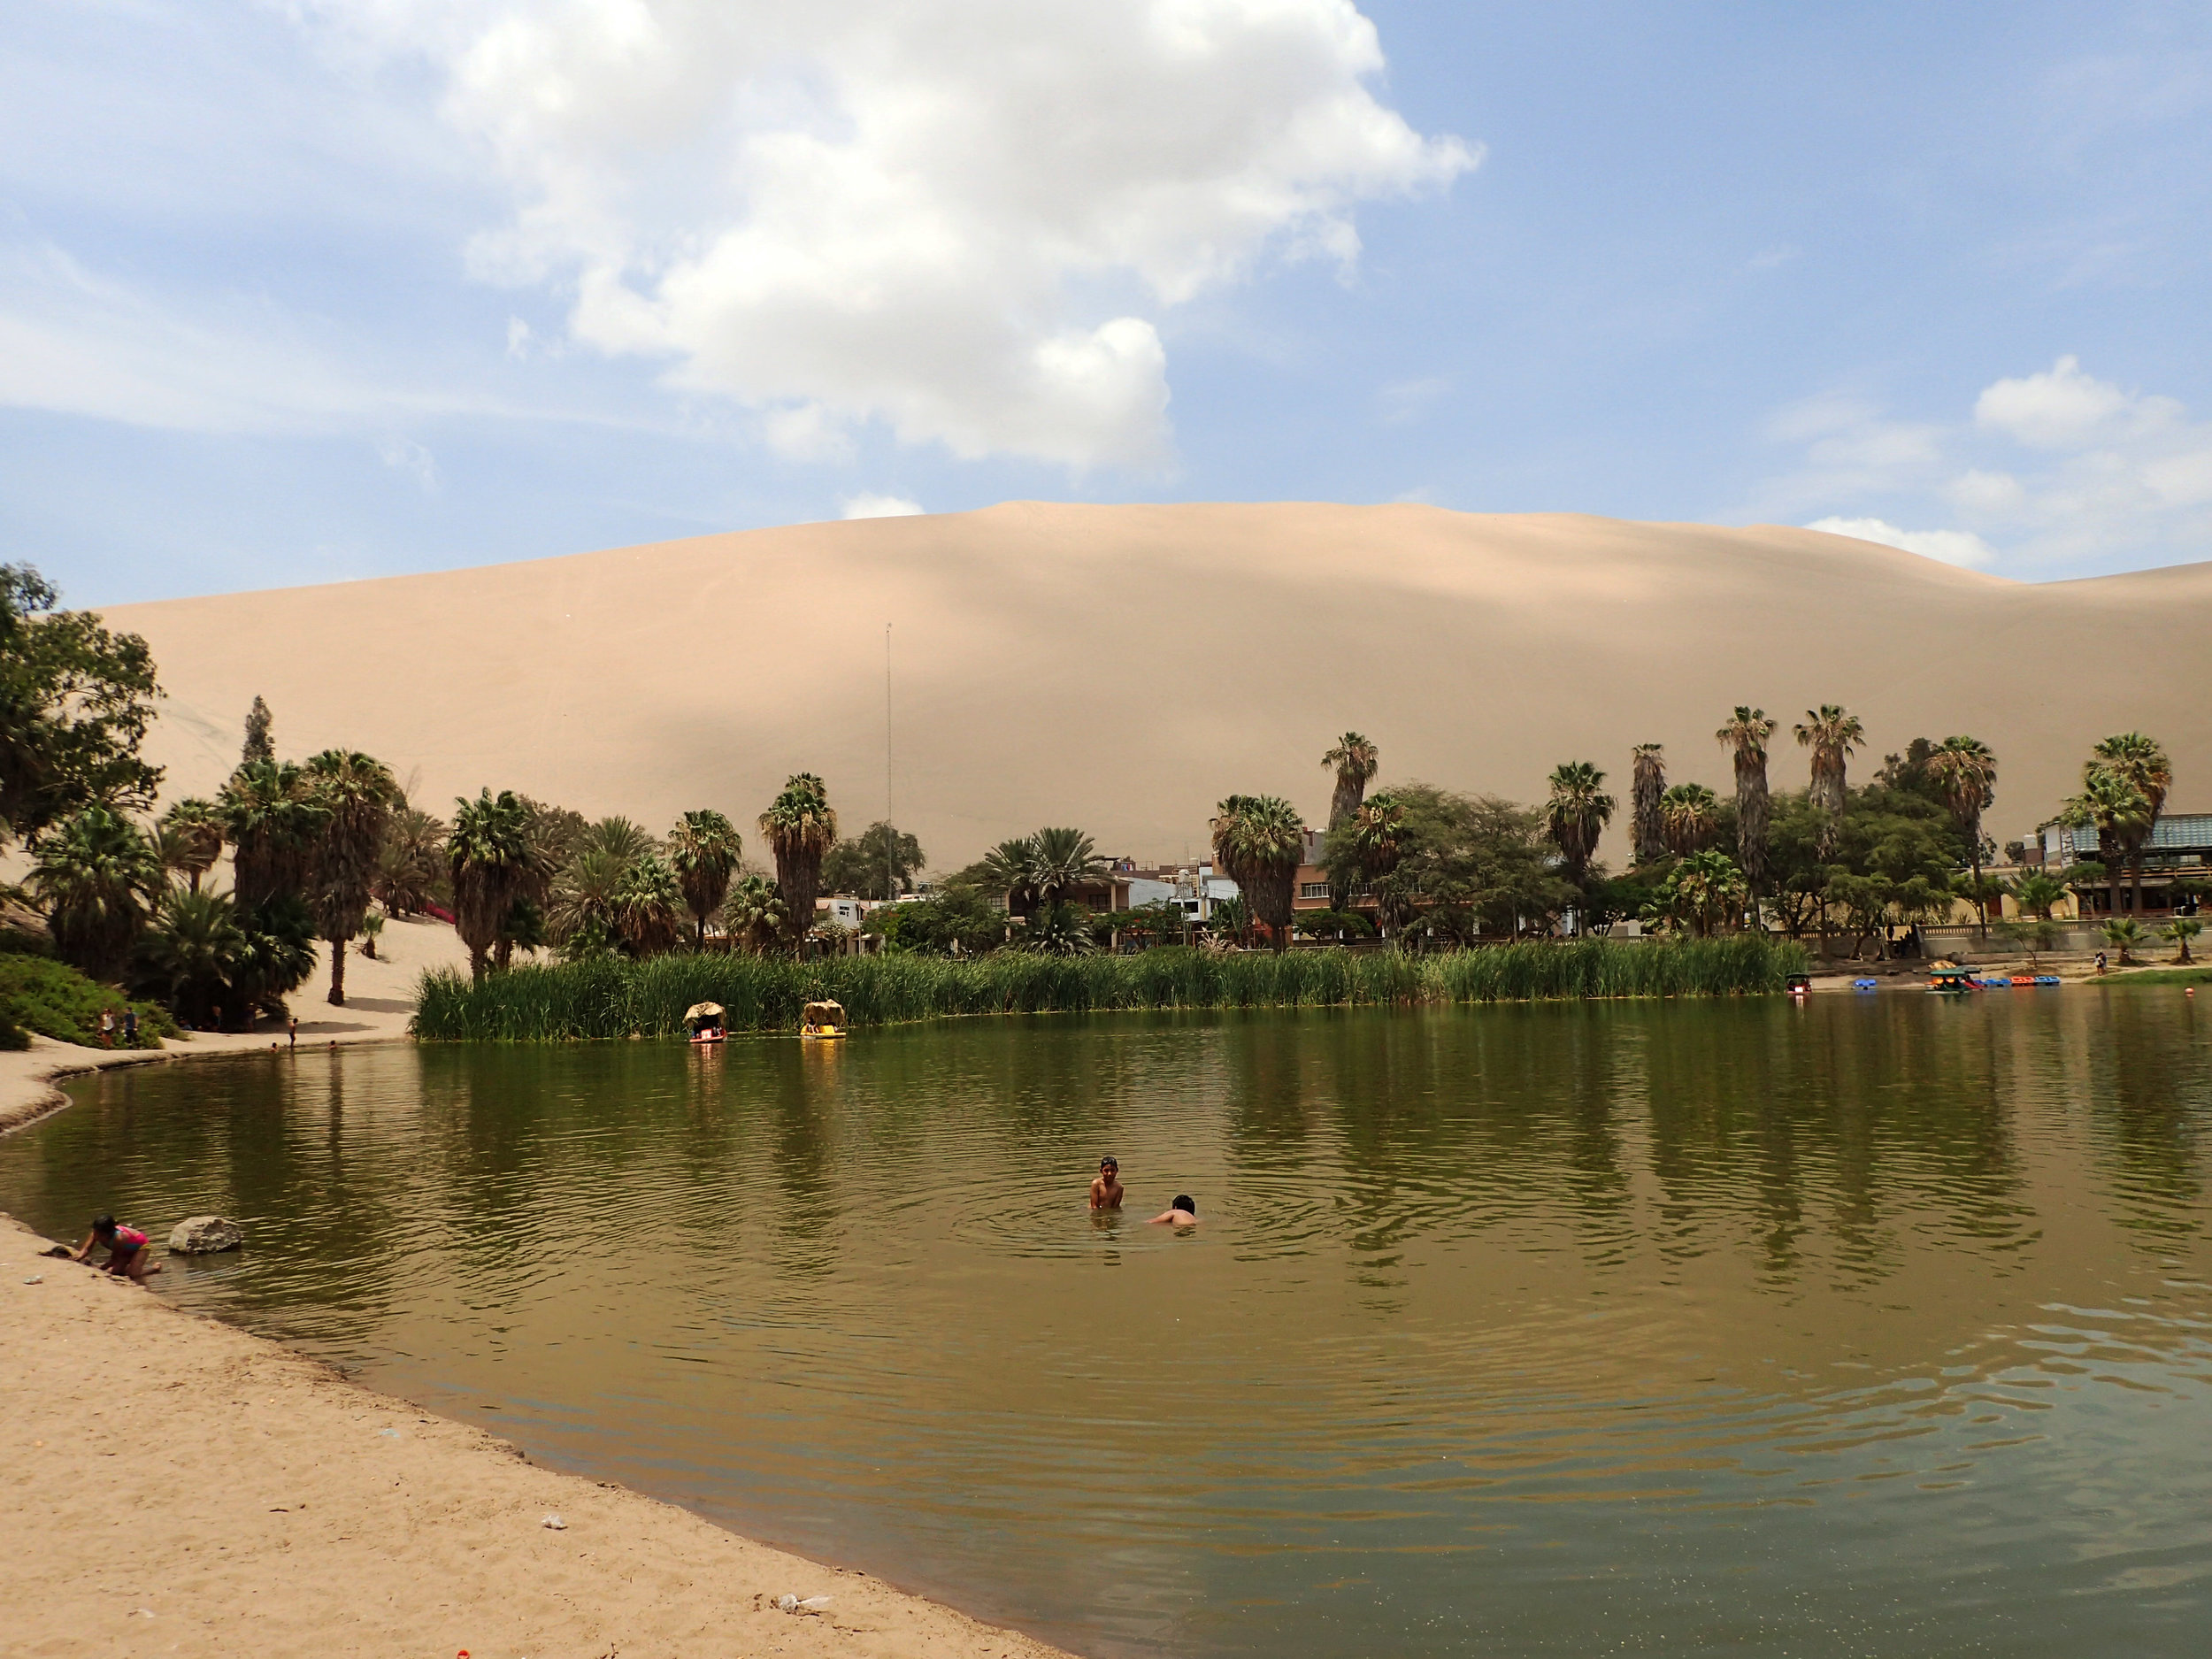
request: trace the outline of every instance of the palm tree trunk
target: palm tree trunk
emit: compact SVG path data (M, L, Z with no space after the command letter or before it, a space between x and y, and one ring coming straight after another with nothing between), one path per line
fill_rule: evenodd
M2132 908L2134 915L2139 919L2143 913L2142 881L2145 859L2142 847L2139 843L2133 851L2131 861Z
M1986 902L1982 888L1981 865L1978 850L1979 834L1977 827L1975 849L1971 863L1974 884L1974 902L1977 909L1979 926L1978 936L1985 945L1987 933Z
M344 979L347 941L342 939L331 938L326 941L331 947L331 982L327 1000L331 1005L342 1007L345 1003Z
M474 982L480 984L485 977L488 965L487 951L482 947L472 944L470 949L472 976Z

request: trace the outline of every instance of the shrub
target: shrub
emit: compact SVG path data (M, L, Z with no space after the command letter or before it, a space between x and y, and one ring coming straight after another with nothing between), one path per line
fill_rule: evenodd
M48 957L10 951L0 953L0 1048L20 1048L28 1045L24 1031L83 1046L97 1046L102 1010L113 1009L119 1018L127 1004L138 1011L140 1048L157 1048L163 1037L177 1035L177 1029L167 1012L154 1002L129 1001L122 993L91 979L65 964Z

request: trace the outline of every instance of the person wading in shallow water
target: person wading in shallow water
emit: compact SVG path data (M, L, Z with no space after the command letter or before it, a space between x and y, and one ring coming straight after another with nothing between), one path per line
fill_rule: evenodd
M134 1228L119 1225L111 1215L103 1214L94 1218L88 1235L70 1259L78 1262L87 1262L95 1247L105 1247L109 1253L107 1260L100 1265L103 1271L142 1284L149 1277L162 1271L160 1264L152 1260L148 1235Z
M1122 1206L1125 1192L1119 1181L1118 1161L1110 1156L1101 1159L1099 1173L1091 1185L1088 1207L1093 1210L1118 1210Z

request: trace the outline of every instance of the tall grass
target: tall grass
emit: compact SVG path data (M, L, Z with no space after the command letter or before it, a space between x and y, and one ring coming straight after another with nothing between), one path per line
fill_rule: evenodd
M516 968L475 985L451 971L426 973L420 984L414 1033L426 1040L531 1041L677 1034L686 1008L701 1001L722 1003L731 1031L793 1031L806 1000L837 999L857 1026L962 1016L1095 1010L1374 1005L1777 993L1807 961L1801 946L1747 935L1717 940L1535 942L1430 956L1336 950L1220 954L1168 948L1133 956L1055 958L1007 951L963 961L917 956L845 957L811 963L737 956L669 955L638 963L618 959Z

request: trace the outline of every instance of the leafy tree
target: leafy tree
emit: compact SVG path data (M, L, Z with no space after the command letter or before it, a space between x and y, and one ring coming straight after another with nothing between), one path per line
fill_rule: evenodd
M242 941L228 974L233 1000L225 1002L226 1011L241 1023L231 1028L245 1029L256 1010L280 1018L286 1015L285 998L305 982L314 971L316 926L306 902L296 894L278 894L256 907L238 912Z
M257 694L246 717L241 757L241 765L273 761L275 757L272 736L273 715L264 698Z
M312 757L303 767L318 802L327 815L311 858L309 895L320 937L330 945L331 980L327 1001L337 1007L344 1005L344 972L348 944L358 933L373 895L378 865L394 812L404 801L398 784L385 764L359 752L332 749Z
M1274 949L1286 949L1294 903L1296 872L1304 855L1305 837L1303 823L1295 808L1281 797L1233 795L1220 802L1210 828L1216 864L1237 884L1256 918L1269 926Z
M694 948L703 948L706 922L722 906L740 863L742 839L726 816L714 810L695 810L685 812L669 834L670 859L682 888L683 899L694 919Z
M2028 954L2030 972L2039 972L2039 955L2054 947L2061 936L2061 929L2047 916L2030 916L2020 919L2000 922L1994 930L2001 939L2020 945Z
M1209 926L1217 938L1248 941L1248 934L1255 918L1248 900L1240 893L1214 901L1210 906Z
M1307 937L1357 939L1372 935L1376 930L1372 922L1356 911L1320 910L1294 912L1294 931Z
M1379 749L1373 742L1357 732L1345 732L1322 758L1321 765L1334 773L1326 835L1333 839L1358 813L1364 802L1366 787L1379 770ZM1355 886L1346 885L1340 892L1333 865L1325 867L1329 872L1331 910L1340 911L1348 910Z
M456 931L470 951L472 977L481 981L511 906L527 879L533 856L530 813L512 791L502 791L495 798L486 787L475 801L459 797L448 843L449 869L455 901Z
M1665 789L1661 801L1662 835L1668 850L1679 857L1709 847L1720 826L1719 803L1714 791L1703 784L1686 783Z
M1754 899L1763 890L1767 871L1767 839L1769 799L1767 742L1778 724L1758 709L1739 704L1731 718L1716 733L1718 742L1732 753L1736 787L1738 862Z
M1810 803L1832 821L1840 818L1846 805L1847 758L1853 750L1863 746L1864 734L1862 722L1838 705L1822 704L1793 729L1798 743L1810 749ZM1824 857L1833 847L1832 830L1821 840Z
M891 950L931 956L972 956L987 952L1002 944L1008 925L1006 915L995 908L984 888L969 883L952 883L930 898L886 906L870 914L870 928L881 935Z
M838 841L823 861L822 881L826 890L882 902L914 889L914 880L925 865L925 856L918 839L882 820L869 826L859 837Z
M1550 794L1546 813L1547 832L1559 850L1566 879L1578 891L1586 885L1591 861L1602 832L1616 810L1616 800L1601 789L1606 774L1589 762L1571 762L1555 768L1548 780Z
M109 633L93 612L57 611L58 593L35 570L25 565L0 565L0 827L19 837L35 838L49 826L96 802L123 812L149 807L162 775L137 753L161 695L146 641L135 634Z
M242 764L230 777L215 805L232 849L234 896L242 912L250 912L278 895L299 895L306 887L316 849L331 819L331 810L320 799L314 780L296 763L257 760Z
M1371 889L1374 883L1394 872L1400 859L1404 823L1403 810L1395 793L1386 791L1363 802L1343 824L1332 831L1324 845L1324 866L1332 895L1332 910L1346 910L1333 896L1340 893L1348 900Z
M823 858L837 840L837 819L827 802L825 786L818 775L795 773L759 820L759 831L767 841L775 860L778 887L788 913L786 926L803 936L813 920Z
M165 868L185 876L188 890L197 892L202 879L220 856L224 842L223 826L214 803L195 797L177 801L164 813L158 823L156 844Z
M1950 811L1964 842L1973 879L1970 892L1983 933L1987 933L1987 895L1982 875L1984 843L1980 816L1993 799L1993 787L1997 774L1996 758L1986 744L1970 736L1955 735L1944 740L1926 761L1925 774Z
M1555 916L1576 895L1556 872L1540 812L1494 797L1462 795L1416 782L1390 791L1395 861L1388 872L1371 883L1383 921L1401 933L1416 923L1452 938L1471 938L1479 932L1518 932L1526 922Z
M1666 791L1663 746L1655 742L1637 745L1632 751L1632 802L1633 857L1638 864L1651 863L1665 856L1669 849L1664 827L1662 803Z
M607 939L620 935L619 894L634 860L597 844L586 844L576 849L560 869L552 887L546 919L548 933L557 941L588 929Z
M39 841L28 886L46 915L58 956L91 978L110 981L120 979L134 943L166 884L165 873L150 841L126 818L104 805L92 804L59 823Z

